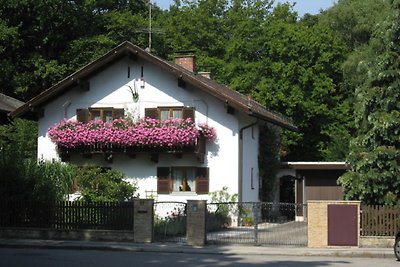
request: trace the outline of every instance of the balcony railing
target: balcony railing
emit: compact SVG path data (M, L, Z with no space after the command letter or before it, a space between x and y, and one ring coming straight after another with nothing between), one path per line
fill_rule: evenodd
M157 163L158 161L159 154L170 154L174 155L178 158L181 158L183 154L195 154L198 161L202 163L204 162L206 138L203 136L199 136L193 145L166 147L135 146L129 147L111 143L97 143L90 145L80 146L72 148L58 147L58 151L62 161L69 161L71 155L79 154L84 157L89 158L93 155L104 154L104 159L109 162L112 162L115 154L124 154L132 158L136 158L136 155L149 155L151 160Z

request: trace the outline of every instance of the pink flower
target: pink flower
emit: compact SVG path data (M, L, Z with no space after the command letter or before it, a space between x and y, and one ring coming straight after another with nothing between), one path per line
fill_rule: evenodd
M208 125L209 124L203 123L199 123L199 126L198 124L200 134L204 136L208 142L210 142L215 141L216 137L217 137L215 128Z
M48 135L53 142L62 148L73 149L73 148L103 144L128 148L142 147L171 149L176 147L193 146L200 134L206 137L208 141L213 141L216 137L215 129L205 124L199 124L199 130L191 119L180 119L172 118L168 120L162 121L150 118L144 118L130 124L126 119L117 119L109 123L105 123L100 120L92 121L84 123L73 120L64 120L56 124L48 129Z

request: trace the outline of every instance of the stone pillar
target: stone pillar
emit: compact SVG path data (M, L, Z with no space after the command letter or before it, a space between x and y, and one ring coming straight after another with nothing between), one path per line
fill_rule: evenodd
M206 206L207 202L203 200L188 200L187 205L187 244L195 246L204 246L206 242Z
M141 243L148 243L153 242L153 224L154 216L153 207L154 199L134 199L134 241Z
M308 247L326 247L328 238L328 228L327 223L328 225L327 212L327 203L320 201L308 201L307 210L308 208Z

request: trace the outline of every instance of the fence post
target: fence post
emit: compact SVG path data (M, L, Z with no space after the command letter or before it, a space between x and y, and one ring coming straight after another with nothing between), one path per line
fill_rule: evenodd
M207 202L203 200L188 200L187 203L187 245L201 246L205 245L206 241L206 208Z
M254 227L254 243L257 244L259 243L258 234L258 226L260 214L260 203L254 203L251 205L253 205L252 209L254 222L253 221Z
M153 209L154 199L134 199L134 216L133 220L134 242L147 243L153 242L153 223L154 215Z

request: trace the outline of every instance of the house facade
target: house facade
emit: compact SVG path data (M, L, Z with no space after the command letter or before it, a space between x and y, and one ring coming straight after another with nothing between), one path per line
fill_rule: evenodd
M231 89L195 72L195 62L193 56L181 56L173 63L160 58L128 42L124 42L95 61L82 68L45 91L11 113L12 116L22 116L33 112L37 118L39 127L38 138L38 158L48 160L61 160L80 165L91 164L122 171L128 180L137 184L139 193L142 198L151 197L161 201L185 201L189 199L210 199L209 193L228 187L229 194L238 194L239 201L259 201L258 137L260 128L264 123L293 130L297 129L287 118L269 111L253 100ZM182 146L158 147L153 146L127 147L102 143L84 147L64 147L50 138L49 130L62 121L71 120L87 123L100 120L107 124L120 117L135 122L148 118L161 122L171 120L184 121L188 120L198 127L205 125L216 132L216 138L207 142L200 133L195 139ZM122 142L129 137L122 134Z

